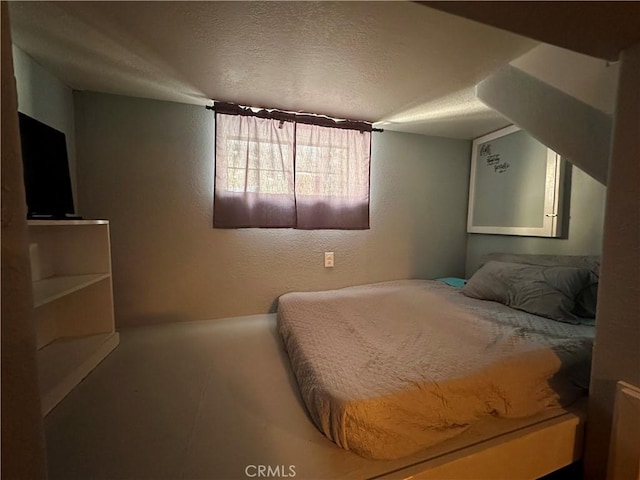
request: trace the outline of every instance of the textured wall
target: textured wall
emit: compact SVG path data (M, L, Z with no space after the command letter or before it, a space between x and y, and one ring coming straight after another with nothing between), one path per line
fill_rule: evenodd
M569 194L565 193L565 199L569 200L569 214L565 218L568 223L568 235L563 235L567 238L545 238L499 235L469 234L467 246L466 276L473 275L484 254L497 252L540 254L564 254L568 255L599 254L602 248L603 225L606 190L604 186L575 166L570 168L570 185ZM566 224L563 230L567 233Z
M65 133L73 193L76 209L78 209L77 196L75 137L73 93L72 89L42 67L32 58L17 47L13 46L14 64L18 98L18 110L60 131Z
M400 278L421 278L463 274L466 243L466 216L470 150L470 142L391 132L373 135L370 231L308 231L264 229L222 230L212 229L213 114L202 107L94 93L75 93L80 211L85 217L108 218L111 222L116 318L118 326L217 318L269 311L278 295L289 291L325 289ZM335 251L335 269L323 268L323 251Z
M7 2L2 2L1 7L2 32L1 79L1 141L2 145L1 166L2 211L1 246L1 350L1 414L2 418L1 445L1 478L6 479L37 479L46 478L43 428L37 379L36 349L29 262L26 217L26 207L19 140L16 87L13 73L11 43Z
M593 356L585 457L585 479L600 479L605 477L614 404L616 382L620 380L640 387L640 197L637 190L640 180L640 93L640 43L621 53L620 75L609 179L603 248L603 257L597 316L596 339ZM627 445L630 452L637 451L637 445Z

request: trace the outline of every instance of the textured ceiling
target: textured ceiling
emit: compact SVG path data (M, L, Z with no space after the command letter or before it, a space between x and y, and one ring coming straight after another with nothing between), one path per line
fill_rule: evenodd
M13 42L73 88L205 105L212 99L384 123L386 129L464 138L477 136L509 123L476 100L472 89L475 84L536 45L534 41L410 2L10 2Z

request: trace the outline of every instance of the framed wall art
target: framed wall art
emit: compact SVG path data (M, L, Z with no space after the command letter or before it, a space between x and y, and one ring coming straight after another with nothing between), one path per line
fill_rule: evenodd
M555 152L536 140L525 131L515 126L510 126L473 140L472 152L467 232L473 233L550 237L560 237L562 228L561 204L564 166L561 157Z

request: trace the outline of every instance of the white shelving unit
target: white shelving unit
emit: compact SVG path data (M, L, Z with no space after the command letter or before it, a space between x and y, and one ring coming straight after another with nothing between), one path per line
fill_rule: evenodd
M43 416L48 413L119 344L119 336L115 330L112 287L110 245L108 220L29 220L29 230L34 309L38 352L38 372Z
M110 277L110 274L88 274L86 275L60 276L34 281L33 285L34 307L38 307L81 289L89 286L99 281Z

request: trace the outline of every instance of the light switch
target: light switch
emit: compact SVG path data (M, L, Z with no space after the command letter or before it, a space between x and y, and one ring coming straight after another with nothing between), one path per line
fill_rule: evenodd
M325 268L330 268L334 267L334 252L325 252L324 255L324 264Z

